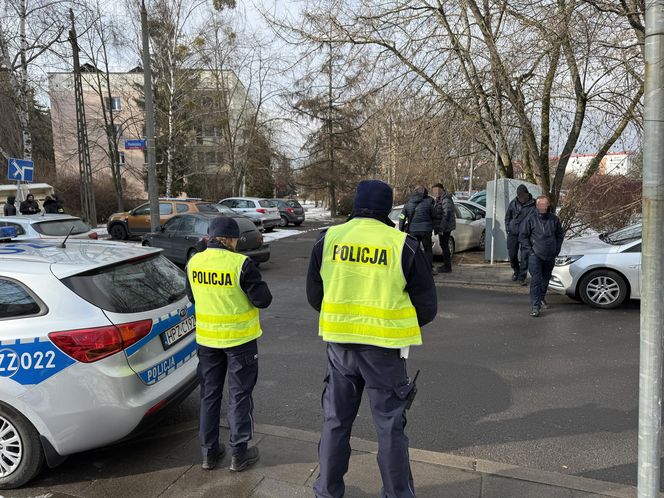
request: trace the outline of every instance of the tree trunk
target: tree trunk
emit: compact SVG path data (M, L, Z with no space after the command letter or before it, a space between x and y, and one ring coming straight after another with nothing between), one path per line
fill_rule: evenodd
M20 0L19 10L20 48L20 54L19 89L18 116L21 129L23 148L23 159L32 160L32 137L30 129L30 98L28 85L27 54L28 47L26 31L27 0Z

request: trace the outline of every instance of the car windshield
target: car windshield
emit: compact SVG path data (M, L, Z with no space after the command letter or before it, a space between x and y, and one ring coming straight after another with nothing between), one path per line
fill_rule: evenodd
M55 220L39 222L32 225L35 230L39 233L46 236L67 236L73 227L72 235L85 233L91 230L91 227L81 220L79 219L63 219L61 220Z
M142 259L124 262L108 267L104 267L69 277L63 280L64 284L77 294L101 309L118 313L134 313L157 309L179 300L185 296L185 274L172 263L158 254Z
M617 245L623 245L638 240L642 238L642 225L639 224L621 229L621 230L600 235L600 239L608 244Z

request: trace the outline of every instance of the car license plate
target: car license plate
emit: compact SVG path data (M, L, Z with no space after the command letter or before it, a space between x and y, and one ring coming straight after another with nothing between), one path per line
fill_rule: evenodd
M167 330L160 335L164 349L168 349L183 339L188 335L195 330L195 316L190 316L175 326Z
M298 216L297 218L298 222L299 220L303 220L304 218L302 216Z

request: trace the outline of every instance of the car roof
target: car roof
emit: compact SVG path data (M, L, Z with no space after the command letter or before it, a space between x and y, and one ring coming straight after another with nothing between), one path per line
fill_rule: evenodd
M210 219L221 216L224 217L224 216L228 217L228 215L224 213L218 212L214 213L208 212L193 212L191 213L182 213L174 216L170 219L174 219L187 216L206 219ZM240 213L235 213L235 211L232 215L233 218L251 219L251 218Z
M265 200L272 200L272 199L265 197L227 197L229 198L225 198L218 202L221 202L225 200L250 200L254 201Z
M0 216L0 221L7 222L23 223L32 224L48 221L65 220L80 220L80 218L72 215L64 214L36 214L34 215L8 216Z
M75 239L68 240L65 248L60 247L61 240L39 240L23 240L0 244L0 271L4 268L10 269L15 262L25 262L51 264L51 270L56 277L63 278L90 270L107 266L161 252L160 249L118 242Z

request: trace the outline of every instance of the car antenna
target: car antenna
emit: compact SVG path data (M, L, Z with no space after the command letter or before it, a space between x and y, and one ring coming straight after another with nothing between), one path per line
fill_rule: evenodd
M60 245L57 247L62 248L66 248L66 243L69 237L73 231L75 227L73 226L72 226L69 231L67 235Z

